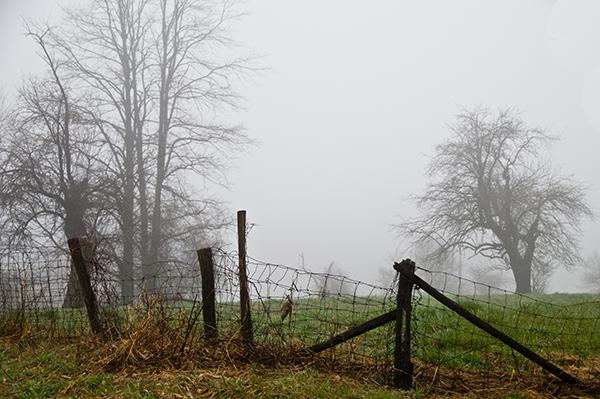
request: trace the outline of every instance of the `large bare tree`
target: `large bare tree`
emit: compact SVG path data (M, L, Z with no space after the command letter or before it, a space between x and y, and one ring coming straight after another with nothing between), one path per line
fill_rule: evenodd
M65 238L88 237L95 231L95 225L104 212L101 197L107 184L101 172L101 165L95 160L102 147L95 137L96 131L82 122L81 115L86 112L84 107L72 98L72 92L63 75L64 65L57 59L45 40L46 32L36 33L29 31L29 35L37 42L40 55L47 67L47 76L27 81L20 90L17 102L5 125L5 132L0 149L0 230L3 234L3 244L10 246L20 244L30 246L36 241L66 249ZM78 306L82 304L75 273L71 270L68 282L65 302L66 306Z
M231 80L247 69L248 59L243 57L239 58L220 57L214 50L232 45L228 30L228 24L240 15L235 12L234 1L214 2L192 0L159 0L160 34L154 38L152 44L156 48L158 124L155 139L156 158L149 254L149 276L158 275L159 261L165 258L168 241L163 231L165 207L164 203L165 193L174 201L180 202L177 198L185 198L185 188L177 185L178 176L187 171L206 178L213 178L222 171L224 155L248 141L238 126L231 126L220 123L214 117L214 111L223 108L235 107L238 97L233 89ZM188 213L178 213L176 217L188 216L193 218L195 213L212 205L213 201L188 201ZM155 279L149 278L147 287L150 291L157 288ZM185 209L184 206L170 209Z
M146 290L157 290L156 278L175 241L182 238L183 233L199 230L188 225L193 224L204 229L222 227L222 222L213 223L220 203L191 189L187 179L193 176L220 182L232 152L249 142L237 125L222 123L224 111L236 106L238 98L232 82L247 70L249 58L233 56L230 50L233 43L229 33L230 23L240 16L233 1L223 0L92 0L86 6L68 11L68 25L54 34L55 44L68 57L74 80L79 80L98 105L98 123L108 146L112 151L113 172L122 183L117 190L116 197L120 212L123 242L122 281L130 281L134 273L134 259L139 256ZM171 218L179 220L183 232L177 235L163 226L173 224L163 218L168 209ZM123 288L123 297L129 297L134 287Z
M127 303L135 294L133 281L138 276L143 277L147 291L159 290L159 282L168 279L161 267L167 260L170 265L183 264L182 246L199 239L207 240L226 225L221 202L194 188L188 179L225 185L225 170L234 153L250 142L236 123L229 123L239 99L234 86L237 79L248 70L249 58L236 56L229 28L240 15L233 0L90 0L66 11L68 17L59 28L46 27L28 32L40 45L41 53L49 68L49 76L25 86L13 114L11 130L1 142L0 155L2 162L2 232L9 236L30 240L40 233L48 238L82 236L101 230L110 253L118 268L122 300Z
M439 245L436 255L461 249L499 261L511 270L515 280L517 292L528 293L532 292L532 273L535 268L556 264L568 266L576 264L579 260L577 242L582 218L592 217L592 212L586 201L586 189L570 176L566 177L554 172L549 163L541 160L540 150L553 140L543 129L528 127L517 112L511 109L500 110L495 115L486 109L478 108L460 113L451 128L452 136L437 147L427 170L430 182L424 194L414 196L421 215L397 226L417 243L423 240L435 240Z
M144 48L152 19L147 10L146 1L121 0L93 0L80 7L67 9L67 23L63 30L53 30L54 47L63 53L71 71L71 78L81 83L82 91L96 103L95 121L100 130L102 139L110 151L110 156L105 160L106 170L113 176L116 183L112 191L120 234L119 267L122 299L126 302L134 296L134 260L138 251L143 263L147 256L148 226L149 217L146 190L147 178L145 160L152 156L143 152L143 136L149 110L149 82L151 78L147 76L149 49ZM137 197L140 206L136 206L136 186L141 194ZM141 247L136 252L136 241Z

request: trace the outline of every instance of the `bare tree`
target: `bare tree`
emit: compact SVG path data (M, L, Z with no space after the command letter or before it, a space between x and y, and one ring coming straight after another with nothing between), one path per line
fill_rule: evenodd
M557 267L557 264L547 259L534 259L534 263L532 264L531 287L533 293L540 294L545 293L547 289L552 275L554 271Z
M514 277L517 292L528 293L532 292L532 275L534 266L558 263L568 267L579 262L577 244L581 219L593 216L585 198L586 188L571 177L565 177L553 172L549 164L540 160L539 150L552 139L544 130L527 127L518 114L510 109L500 110L495 116L484 108L460 113L451 129L453 136L438 146L427 171L431 181L425 193L414 197L423 215L397 226L416 241L432 239L439 244L438 255L460 249L503 262L508 265Z
M152 20L145 1L123 0L92 0L86 6L66 10L68 21L67 29L53 33L54 47L62 52L68 60L72 78L80 81L87 94L97 105L95 115L104 142L110 150L112 156L106 162L106 169L111 172L116 182L112 193L119 224L121 243L119 262L122 300L126 302L134 296L134 263L137 241L142 262L147 259L148 227L149 217L146 190L146 160L152 158L143 151L144 129L147 122L149 109L149 78L147 74L149 51L145 46ZM138 207L136 207L136 185L138 190Z
M29 33L38 43L49 70L49 77L30 82L21 91L20 100L10 118L10 134L1 137L0 158L2 169L0 173L0 229L10 240L43 238L61 245L61 238L99 234L110 239L102 249L116 261L121 285L121 299L126 302L134 296L134 276L141 273L149 291L156 290L160 267L166 260L172 265L185 265L182 245L210 236L227 224L221 202L195 190L189 183L189 177L202 178L205 183L226 184L225 171L234 153L250 142L238 125L222 122L237 105L238 99L234 86L236 79L248 69L248 59L232 56L233 42L228 34L231 23L240 15L231 0L90 0L83 7L67 9L67 19L60 28L37 29ZM3 112L0 116L0 129L4 123Z
M10 118L10 127L3 140L0 152L0 179L1 229L5 244L13 245L21 241L28 245L36 239L45 243L49 242L64 250L66 238L90 236L94 231L95 222L101 217L102 208L98 206L100 194L105 183L99 170L100 166L94 159L100 148L94 138L94 129L82 124L80 118L84 108L72 99L70 87L63 80L61 62L57 60L45 41L46 32L38 33L30 31L29 35L35 40L48 69L48 76L41 79L33 79L24 85L20 91L16 107ZM65 302L65 306L78 306L82 304L75 273L71 269Z
M343 285L346 278L345 274L334 262L330 262L330 264L325 268L323 272L314 275L314 288L319 294L323 298L329 295L337 295L346 294L349 287Z
M503 289L509 282L501 269L488 262L484 262L476 265L471 268L471 274L473 281L479 284L490 287L494 288ZM472 288L477 289L475 283Z
M245 69L248 60L244 58L220 59L213 50L232 45L227 30L227 24L238 17L233 2L211 2L203 0L159 0L160 32L153 44L157 50L157 63L158 123L156 139L156 162L149 256L149 265L155 265L164 255L166 241L162 231L164 210L163 199L166 193L174 198L181 197L184 191L175 189L169 182L176 182L178 175L187 170L206 178L212 178L223 169L223 156L248 141L237 126L223 125L213 120L213 111L225 107L235 107L237 98L230 80ZM148 290L156 289L153 279L149 279ZM157 274L156 270L151 269L147 272L152 276ZM210 201L200 205L200 209L210 205Z
M228 34L230 23L238 17L234 1L220 0L92 0L88 6L68 10L68 26L54 34L55 45L69 58L73 76L97 103L98 124L105 142L112 152L111 172L120 183L114 193L123 241L122 254L122 281L131 281L138 254L147 291L155 290L160 266L174 246L173 241L183 237L164 227L173 225L164 219L166 213L178 221L186 232L199 231L189 226L194 223L203 229L223 227L223 217L216 224L214 215L221 213L221 203L191 190L187 178L193 175L218 183L224 182L223 173L232 153L249 142L238 126L219 123L223 111L235 106L238 99L232 82L248 65L247 59L227 56L227 50L233 43ZM134 286L123 287L123 297L130 297Z

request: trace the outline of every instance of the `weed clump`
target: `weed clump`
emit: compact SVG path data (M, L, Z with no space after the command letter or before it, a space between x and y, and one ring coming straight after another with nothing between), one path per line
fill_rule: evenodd
M176 314L169 314L159 296L147 297L143 303L135 306L131 305L127 307L126 316L118 320L118 324L114 323L108 329L110 335L119 337L109 341L104 349L105 354L99 361L108 372L128 367L149 366L165 366L165 362L173 365L178 361L178 357L185 351L187 342L182 333L182 325L185 321Z

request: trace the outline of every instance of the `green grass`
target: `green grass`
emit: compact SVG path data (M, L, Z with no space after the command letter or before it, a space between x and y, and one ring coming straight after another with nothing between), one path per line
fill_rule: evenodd
M500 330L536 352L560 364L566 358L574 356L582 360L600 354L600 300L599 296L580 294L553 294L551 295L540 295L529 298L513 295L500 295L488 297L469 297L453 298L465 308ZM425 361L444 364L450 367L476 369L491 367L498 369L523 369L533 366L500 342L479 330L426 295L415 306L413 322L415 356Z
M528 296L495 294L490 296L464 296L452 298L468 310L523 344L560 365L570 363L573 357L584 359L600 355L600 296L588 294L556 294ZM430 297L425 295L413 304L413 354L416 359L450 368L475 370L520 371L531 370L537 367L517 353L446 308ZM383 303L382 298L356 298L352 301L343 302L334 297L324 300L312 299L296 300L291 324L279 322L279 302L273 301L265 306L271 316L267 318L263 309L254 309L255 326L266 326L256 338L265 342L275 342L282 337L309 345L326 339L355 325L377 316L393 307L393 302ZM341 345L337 352L350 351L380 361L390 361L393 348L393 323L360 336L350 343Z
M111 374L94 368L81 354L82 348L75 344L57 347L48 342L43 349L33 347L16 350L14 344L0 342L0 355L2 367L0 378L0 398L132 398L210 397L215 398L408 398L416 397L411 393L404 393L370 383L361 383L351 379L332 374L325 374L309 368L281 369L270 369L257 365L211 369L199 369L139 371L132 370Z
M495 385L488 393L480 388L471 392L442 389L438 390L425 387L412 391L404 392L374 384L366 379L357 380L330 372L322 372L309 367L269 368L256 364L226 365L214 368L187 367L178 369L166 367L159 369L129 369L109 374L94 364L89 343L75 343L58 345L49 341L36 346L17 347L12 341L0 341L0 398L196 398L207 397L219 399L224 398L322 398L326 399L343 398L415 399L432 398L467 398L530 399L569 397L594 397L575 391L558 391L544 383L538 391L536 385L528 382L519 386L514 383L490 384L494 382L487 379L486 384Z
M561 367L600 356L600 296L585 294L553 294L528 297L496 294L490 296L454 297L462 306ZM414 303L412 329L414 339L412 345L413 357L419 365L429 364L447 369L523 373L538 370L536 366L425 295ZM376 297L366 298L330 297L295 299L292 317L281 322L279 311L282 300L255 301L252 308L256 342L271 348L301 347L319 342L391 309L395 303ZM130 397L160 397L161 390L175 389L169 385L159 386L152 380L117 381L112 374L79 375L68 358L51 356L42 352L15 362L15 348L5 347L0 352L0 364L11 363L17 369L5 371L20 374L24 379L6 388L8 397L49 397L71 391L90 395L111 396L116 388ZM373 364L387 366L391 363L394 337L393 322L385 326L369 332L326 353L341 362L356 361L360 364L366 359ZM258 383L262 376L251 373L229 377L220 380L210 379L200 385L212 392L222 392L223 397L234 397L239 390L266 384L274 391L284 389L276 384L290 385L310 382L303 392L310 390L308 396L335 397L327 383L320 384L319 377L303 370L294 374L295 381L287 381L285 375L279 375L272 381ZM85 311L81 309L57 309L27 314L26 335L42 339L89 335ZM229 337L238 333L239 303L220 303L217 308L220 337ZM190 303L166 304L162 310L171 327L184 332L191 308ZM119 306L109 309L113 322L121 323L120 328L126 332L129 325L144 317L145 309ZM198 325L192 332L191 342L199 342L202 329ZM61 374L76 375L77 387ZM375 374L367 376L373 381L384 381L385 377ZM336 386L333 392L346 395L344 386ZM6 314L0 316L0 327L3 320L10 321ZM269 396L268 392L257 391L257 395Z

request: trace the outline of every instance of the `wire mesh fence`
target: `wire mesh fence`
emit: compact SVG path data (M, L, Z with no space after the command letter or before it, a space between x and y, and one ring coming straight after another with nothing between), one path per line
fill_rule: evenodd
M50 248L26 248L0 252L0 335L40 335L46 337L56 337L71 338L89 334L89 326L76 275L69 252ZM144 299L145 288L147 278L135 277L128 280L133 286L133 293L131 297L124 298L121 289L127 281L120 277L119 269L116 263L104 261L100 266L97 262L88 262L88 269L92 287L97 299L105 324L126 323L132 312ZM161 298L174 309L185 309L198 295L201 284L198 268L190 263L170 261L156 265L157 274L152 276L157 283Z
M68 256L63 252L49 248L32 248L27 250L21 249L2 252L0 259L0 333L4 335L16 335L23 336L42 331L49 336L62 335L67 332L71 335L77 335L85 332L87 325L87 320L82 312L78 309L62 307L66 297L66 290L70 268Z
M352 279L342 275L315 272L262 261L248 257L247 263L255 344L259 347L294 352L327 339L351 327L392 309L394 304L392 287L382 287ZM0 334L5 336L59 338L74 338L89 335L91 331L83 302L70 300L68 295L78 295L78 291L68 289L74 278L71 258L68 252L40 248L6 252L0 262ZM203 336L203 325L196 322L202 305L200 268L193 252L185 261L164 261L154 267L158 274L148 277L137 274L132 278L134 294L132 298L124 298L121 288L129 282L120 277L118 265L107 262L90 270L91 282L97 298L101 321L112 337L123 337L144 318L153 296L160 296L161 309L170 326L178 328L189 342ZM218 250L214 253L216 306L218 334L222 340L238 339L240 330L240 288L237 254ZM344 360L376 370L390 368L393 351L393 333L391 327L374 331L330 350L324 360L333 361ZM158 288L152 296L145 290L148 278L154 279ZM196 319L191 329L189 324L192 317Z
M297 351L324 341L352 327L393 309L395 305L394 287L383 287L352 279L345 276L311 271L257 260L249 257L247 261L255 342L262 347L277 347ZM345 360L350 368L360 364L365 373L373 371L373 378L380 379L391 366L393 354L393 325L375 330L332 349L323 359L339 363ZM239 327L240 291L237 272L237 255L220 251L216 255L218 321L222 330L229 326Z
M420 277L463 308L538 354L561 367L576 368L585 364L588 359L592 366L600 353L600 302L597 296L582 294L561 294L527 295L519 294L442 271L434 271L418 268L417 273ZM413 298L413 353L422 372L431 375L431 371L453 375L458 371L467 371L491 378L515 379L520 375L539 374L542 369L494 337L488 334L443 305L426 293L416 288ZM588 377L600 377L600 370L593 367L587 369Z
M385 287L351 279L342 275L322 273L246 258L255 350L290 355L306 353L306 349L396 308L397 280ZM558 294L550 295L521 295L445 272L417 268L416 274L467 310L556 364L567 367L583 364L600 353L600 303L595 296ZM130 280L123 279L118 264L107 261L89 267L92 286L97 297L100 317L108 336L128 340L130 345L148 338L171 342L170 351L179 357L183 352L206 347L202 338L205 332L199 317L203 310L201 271L195 253L191 252L184 259L165 261L151 267L157 274L143 277L139 269ZM68 297L78 292L71 289L74 273L69 252L46 248L4 251L0 257L0 335L24 338L74 338L88 336L91 332L84 305ZM417 384L434 383L442 376L466 372L490 378L513 378L539 372L539 368L508 347L462 318L416 287L412 295L412 350ZM319 362L336 368L352 371L379 382L388 383L394 366L395 324L388 323L333 347L318 357ZM217 334L222 345L240 341L240 285L237 254L218 250L213 253L214 264ZM113 365L134 353L131 346L115 352L109 363ZM138 348L138 357L148 362L155 356L148 348ZM157 321L154 332L140 330L138 326ZM122 287L134 284L131 298L124 295ZM148 293L148 278L154 280L155 291ZM600 370L590 368L589 373L600 377ZM159 309L160 319L153 312Z

